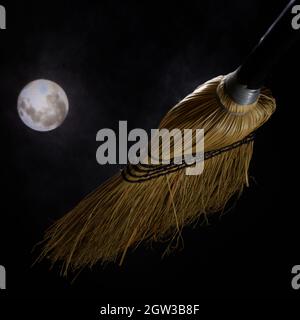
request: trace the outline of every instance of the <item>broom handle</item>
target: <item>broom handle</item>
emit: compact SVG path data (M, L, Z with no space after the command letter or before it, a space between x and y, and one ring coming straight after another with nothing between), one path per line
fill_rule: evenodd
M287 6L262 38L258 44L237 71L237 78L239 83L246 85L250 89L259 89L264 85L264 81L280 58L300 37L300 28L294 29L292 21L298 17L295 15L300 13L300 0L292 0ZM300 23L300 18L296 22L298 26Z
M226 76L225 81L225 90L237 104L248 105L253 103L259 98L260 90L264 84L265 80L273 68L280 58L300 37L300 0L291 0L287 6L261 39L260 41L243 63L236 71Z

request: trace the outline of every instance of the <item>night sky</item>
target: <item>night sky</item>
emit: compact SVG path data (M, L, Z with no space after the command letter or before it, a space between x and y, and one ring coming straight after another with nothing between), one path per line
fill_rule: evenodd
M1 194L0 227L0 265L5 265L7 272L7 291L0 294L7 297L60 298L95 298L98 302L167 300L179 303L190 301L201 302L201 298L267 298L300 297L300 293L291 288L291 268L300 262L299 248L298 169L298 118L300 83L300 44L286 54L266 81L277 101L278 110L272 118L258 133L251 165L251 185L227 214L211 216L207 225L184 229L185 249L160 259L166 245L157 243L152 250L142 247L128 254L123 266L109 265L103 269L100 265L90 270L84 270L72 285L70 280L60 277L56 268L50 271L48 261L32 266L38 252L31 252L34 245L41 240L47 227L71 209L87 194L117 171L119 166L100 166L96 161L96 132L103 128L117 129L119 120L127 120L129 128L155 129L166 111L207 79L234 71L281 11L288 1L189 0L181 2L169 1L85 1L77 5L70 1L52 2L0 2L7 9L7 30L0 30ZM18 117L16 105L19 92L28 82L41 78L55 81L67 92L71 110L62 126L48 133L40 133L27 128Z

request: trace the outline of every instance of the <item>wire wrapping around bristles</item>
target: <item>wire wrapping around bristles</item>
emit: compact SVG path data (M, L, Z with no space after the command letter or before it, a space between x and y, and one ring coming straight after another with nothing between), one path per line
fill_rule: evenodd
M133 165L129 164L121 171L124 179L128 182L135 183L139 183L175 172L184 168L189 167L194 165L198 162L207 160L216 156L224 152L227 152L240 146L244 144L247 144L254 140L256 134L252 133L244 139L225 147L215 150L204 152L203 158L198 159L193 163L188 163L184 162L181 164L177 164L170 161L170 164L162 165L164 164L155 165L151 165L143 164Z
M142 242L149 243L162 240L177 244L177 239L181 239L181 231L183 227L196 221L202 216L223 210L230 199L235 195L239 195L248 183L248 170L253 150L253 140L226 150L206 159L203 172L199 175L186 175L184 168L148 179L142 183L132 183L125 180L120 172L104 183L80 202L76 207L50 227L45 236L43 250L39 258L48 257L53 263L61 262L64 276L71 270L76 270L88 266L92 266L98 262L105 263L118 260L121 264L128 250L136 248ZM205 153L209 154L235 144L245 139L267 121L275 110L275 101L268 89L263 89L257 102L251 105L244 106L236 104L224 91L224 77L220 76L203 84L168 112L160 124L159 128L174 129L204 129ZM158 166L154 171L159 172Z

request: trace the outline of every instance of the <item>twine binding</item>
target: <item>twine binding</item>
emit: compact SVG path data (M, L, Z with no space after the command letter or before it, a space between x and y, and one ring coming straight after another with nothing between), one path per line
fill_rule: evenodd
M220 154L231 150L237 148L242 145L247 144L254 141L255 136L254 132L247 136L247 137L228 146L215 150L204 152L204 157L201 158L192 163L188 163L184 162L181 164L175 164L171 159L170 164L163 165L159 164L157 165L141 164L133 165L129 164L121 171L123 179L128 182L133 183L139 183L160 177L194 165L199 162L204 160L204 161L214 157Z

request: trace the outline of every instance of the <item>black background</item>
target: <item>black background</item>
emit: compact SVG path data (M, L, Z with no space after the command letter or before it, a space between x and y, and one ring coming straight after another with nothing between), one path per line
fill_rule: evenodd
M48 261L32 266L36 253L31 252L34 245L41 240L45 229L70 209L84 196L119 169L114 166L99 166L95 157L98 144L95 139L97 131L105 127L117 130L119 120L128 120L129 128L155 128L167 110L201 83L220 74L227 74L236 68L285 6L288 1L203 1L192 1L85 1L81 3L66 1L3 3L7 11L7 30L0 30L0 62L1 158L0 263L7 269L7 290L0 295L10 298L93 298L100 304L106 302L198 302L203 298L299 298L300 292L291 289L292 267L300 262L299 244L298 173L298 127L300 56L300 45L294 47L274 69L267 82L277 101L277 112L258 134L251 166L251 184L232 210L221 216L217 215L210 217L210 225L184 229L185 249L161 260L164 244L156 244L153 250L140 249L128 255L123 266L110 265L103 269L100 265L82 272L75 282L61 277L56 269L49 271ZM70 104L69 116L61 127L49 133L38 133L24 126L17 114L16 103L19 92L28 82L40 78L54 80L66 90Z

